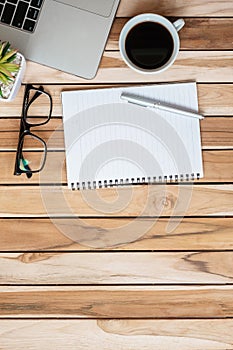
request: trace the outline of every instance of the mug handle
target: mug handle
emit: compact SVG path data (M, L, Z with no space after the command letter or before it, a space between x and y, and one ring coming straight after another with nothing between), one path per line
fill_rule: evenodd
M176 20L174 23L173 21L173 25L177 31L177 32L181 29L183 29L181 28L185 25L185 21L183 19L180 19Z

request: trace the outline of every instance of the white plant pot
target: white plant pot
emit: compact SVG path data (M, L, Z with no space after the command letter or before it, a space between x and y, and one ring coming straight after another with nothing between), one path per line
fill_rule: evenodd
M1 98L0 96L0 101L5 102L9 102L13 100L16 96L20 88L24 74L25 74L26 66L26 61L24 57L21 53L17 53L17 56L21 57L21 62L19 70L15 78L13 86L9 95L7 98Z

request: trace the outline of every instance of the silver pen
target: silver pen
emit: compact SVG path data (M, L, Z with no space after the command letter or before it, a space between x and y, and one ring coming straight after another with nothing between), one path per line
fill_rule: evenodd
M130 103L136 104L140 106L150 108L154 108L170 112L179 114L185 116L199 119L203 119L205 118L201 115L197 113L191 112L164 104L162 104L158 101L154 101L154 100L149 98L143 97L128 93L123 92L121 95L121 99L125 100Z

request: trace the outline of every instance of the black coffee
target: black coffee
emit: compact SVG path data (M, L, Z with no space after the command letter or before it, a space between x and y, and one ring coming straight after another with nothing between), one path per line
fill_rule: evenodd
M157 68L162 67L170 58L172 54L174 46L173 39L171 35L167 29L162 25L158 23L148 21L135 25L129 32L126 39L125 45L125 49L128 56L132 63L140 68L149 70L153 70Z

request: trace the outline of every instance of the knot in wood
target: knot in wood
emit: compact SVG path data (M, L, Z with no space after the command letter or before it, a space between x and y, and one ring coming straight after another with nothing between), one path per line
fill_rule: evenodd
M166 194L166 195L162 197L161 201L161 205L165 210L169 210L174 208L176 200L176 199L173 194L169 193L171 194Z

